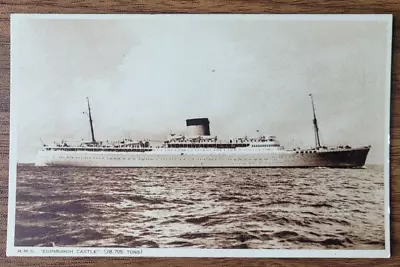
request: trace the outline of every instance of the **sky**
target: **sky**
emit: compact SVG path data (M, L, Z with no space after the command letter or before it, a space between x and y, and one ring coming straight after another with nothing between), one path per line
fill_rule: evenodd
M90 129L87 116L81 113L87 109L86 97L90 97L96 140L113 140L126 137L137 139L163 140L171 133L186 133L185 119L206 116L210 121L211 135L217 135L220 139L258 135L257 130L266 135L275 135L286 148L292 148L294 139L296 146L309 147L314 145L311 102L308 94L313 94L323 145L372 145L367 163L384 164L388 135L389 86L388 82L390 61L391 23L387 18L366 16L364 20L333 16L323 20L309 17L293 17L287 20L279 16L166 15L98 16L83 17L63 16L12 16L11 37L11 110L17 131L13 138L17 138L18 162L33 162L42 141L46 143L63 140L90 140Z

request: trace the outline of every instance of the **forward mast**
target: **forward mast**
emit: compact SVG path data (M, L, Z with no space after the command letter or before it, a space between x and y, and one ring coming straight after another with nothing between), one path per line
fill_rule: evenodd
M316 116L315 107L312 94L309 94L310 98L311 98L311 102L313 111L313 122L315 138L315 145L317 149L322 147L321 145L319 133L319 129L317 120Z

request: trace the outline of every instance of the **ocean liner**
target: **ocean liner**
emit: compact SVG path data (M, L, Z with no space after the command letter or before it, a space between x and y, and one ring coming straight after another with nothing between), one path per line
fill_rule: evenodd
M185 120L188 132L184 135L172 134L165 140L158 145L153 144L151 140L140 140L124 139L117 141L97 141L95 137L89 99L87 98L88 111L84 113L88 115L92 140L72 144L72 142L63 141L49 145L43 144L42 148L38 151L35 163L36 166L79 166L102 167L291 167L295 168L310 167L354 168L364 166L364 165L371 146L354 147L347 146L328 147L321 144L313 98L310 93L313 115L313 121L315 140L315 147L303 149L301 148L285 149L275 136L261 136L253 138L246 137L227 140L220 140L215 136L210 135L209 118L197 118Z

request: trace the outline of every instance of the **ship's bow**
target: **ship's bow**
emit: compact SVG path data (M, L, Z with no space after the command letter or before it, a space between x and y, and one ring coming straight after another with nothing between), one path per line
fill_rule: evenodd
M34 165L37 166L47 166L48 164L47 155L46 155L48 152L42 149L38 151L36 156L35 163Z

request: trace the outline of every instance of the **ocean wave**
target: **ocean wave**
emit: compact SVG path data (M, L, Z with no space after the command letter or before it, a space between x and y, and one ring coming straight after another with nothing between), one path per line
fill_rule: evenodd
M93 209L89 207L89 205L88 201L84 200L75 200L73 201L64 202L60 202L49 204L42 204L40 208L38 208L38 211L45 212L57 213L70 214L81 214L86 213L93 212Z

